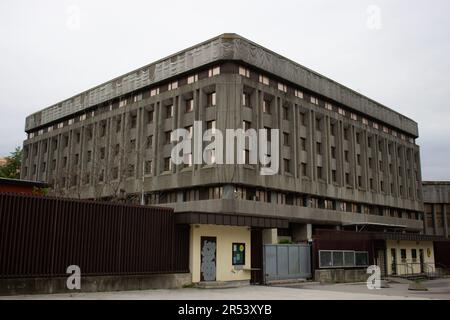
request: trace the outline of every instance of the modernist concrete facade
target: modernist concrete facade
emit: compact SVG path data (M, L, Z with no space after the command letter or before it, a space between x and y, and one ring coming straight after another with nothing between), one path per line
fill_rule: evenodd
M424 228L426 233L432 235L444 236L445 238L449 238L450 230L450 181L444 181L438 182L434 181L423 181L423 191L425 214Z
M224 34L110 81L29 116L26 121L27 139L24 143L22 178L47 182L66 195L87 198L110 197L120 191L132 201L139 201L142 193L146 203L172 206L186 224L221 224L224 216L248 217L246 221L234 225L254 227L258 218L264 218L266 228L278 228L278 235L298 241L307 241L315 227L350 229L399 230L418 233L423 231L423 209L419 146L415 142L419 132L416 122L356 92L235 34ZM195 121L202 121L203 128L234 129L246 127L257 129L279 129L281 138L280 172L272 176L259 175L259 165L173 165L170 160L173 144L169 140L171 130L191 127ZM208 223L198 217L203 214L215 214L214 223ZM264 237L274 239L272 231Z

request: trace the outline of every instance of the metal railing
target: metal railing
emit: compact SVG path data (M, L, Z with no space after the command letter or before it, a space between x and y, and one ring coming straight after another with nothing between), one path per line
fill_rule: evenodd
M425 276L428 278L434 278L441 277L442 273L440 269L436 268L434 264L422 262L405 262L397 264L392 264L392 275L403 277L414 277ZM395 265L395 270L393 269Z

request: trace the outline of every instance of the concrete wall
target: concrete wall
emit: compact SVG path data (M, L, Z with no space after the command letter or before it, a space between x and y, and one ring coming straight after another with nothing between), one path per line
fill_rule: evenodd
M48 294L61 293L92 292L105 292L131 290L166 289L181 288L192 283L191 273L184 273L182 274L169 274L147 275L125 276L91 276L81 277L81 290L68 290L66 286L67 278L35 278L13 279L0 279L0 295Z
M190 250L190 268L192 275L192 283L200 282L201 278L200 272L201 260L201 237L216 237L216 281L237 281L250 280L251 276L250 271L244 269L250 269L251 265L251 234L248 227L227 226L209 225L191 225ZM232 243L245 243L246 250L245 255L245 265L242 270L236 269L232 264Z
M322 283L336 283L357 282L363 282L367 281L367 279L371 275L366 273L366 269L316 269L315 272L315 281L318 281Z
M428 264L433 270L427 269L426 266L424 272L434 271L435 264L433 242L431 241L417 241L388 240L386 243L387 271L388 275L392 275L392 262L391 249L396 249L397 269L397 273L398 275L410 273L420 273L420 249L422 249L424 253L424 263ZM411 267L407 267L399 265L403 263L401 257L401 249L406 249L406 263L415 263ZM416 249L417 253L417 257L416 261L412 261L412 256L411 249Z

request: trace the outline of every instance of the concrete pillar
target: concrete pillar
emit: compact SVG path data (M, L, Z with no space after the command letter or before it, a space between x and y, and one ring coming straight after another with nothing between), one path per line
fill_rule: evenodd
M277 229L263 229L262 235L263 239L263 244L277 244L278 242L278 236Z
M432 204L432 213L433 229L433 234L436 235L437 235L437 225L436 208L436 204Z
M443 219L444 235L447 239L449 236L448 224L447 217L446 204L442 204L442 215Z
M292 224L292 238L293 242L301 242L308 241L312 240L312 224Z

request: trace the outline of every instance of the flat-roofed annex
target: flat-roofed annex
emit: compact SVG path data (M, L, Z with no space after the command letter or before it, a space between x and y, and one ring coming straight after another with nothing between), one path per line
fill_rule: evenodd
M25 128L27 132L94 106L104 102L169 79L218 61L228 60L239 61L249 65L330 99L396 128L418 138L418 128L417 123L403 115L305 67L236 34L226 33L186 49L102 84L68 99L42 110L27 117Z

